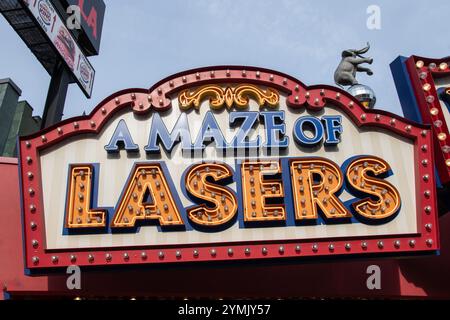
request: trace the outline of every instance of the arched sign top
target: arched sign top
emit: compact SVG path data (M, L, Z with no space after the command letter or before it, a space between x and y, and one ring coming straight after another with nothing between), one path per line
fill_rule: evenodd
M56 130L58 134L55 140L59 141L64 138L75 133L97 133L112 115L125 108L130 108L137 114L144 114L152 111L166 111L172 107L171 96L189 88L194 88L210 84L231 84L248 83L273 88L287 95L287 106L293 108L300 108L304 107L313 110L319 110L325 107L327 103L339 108L351 117L357 126L380 126L406 137L415 138L413 127L417 129L426 129L430 126L420 124L383 110L367 109L353 96L340 88L328 85L317 85L307 86L295 78L277 71L261 68L245 66L213 66L184 71L165 78L147 89L139 88L131 88L119 91L102 100L89 115L67 119L42 131L23 138L20 140L28 140ZM47 146L49 141L47 137L45 142Z

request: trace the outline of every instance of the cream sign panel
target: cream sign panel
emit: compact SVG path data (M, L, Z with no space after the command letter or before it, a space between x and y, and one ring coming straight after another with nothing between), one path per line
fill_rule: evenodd
M182 73L165 79L148 90L132 89L118 93L100 103L89 117L71 119L37 136L21 140L21 151L25 220L34 228L31 232L30 267L56 266L82 259L85 264L134 263L237 259L379 252L436 250L434 234L434 192L430 135L427 129L385 112L366 109L347 93L332 87L306 87L292 77L265 70L221 68ZM40 249L48 261L43 264L38 253ZM38 228L40 239L34 233Z
M245 152L235 158L234 151L223 153L214 141L207 145L204 151L186 154L182 149L181 141L169 152L164 151L155 156L147 153L144 149L148 142L152 124L156 124L155 114L137 117L131 113L119 116L111 122L98 137L85 137L71 141L42 155L41 162L43 177L50 177L43 180L44 208L46 215L47 246L54 249L75 247L96 247L100 244L111 246L192 243L232 241L296 239L327 237L380 235L394 233L416 233L414 163L408 160L413 158L413 145L390 133L370 130L359 130L346 116L334 109L326 108L326 113L298 112L289 112L285 104L285 99L281 98L279 109L284 110L284 125L289 144L286 151L276 150L285 157L305 158L318 157L316 165L321 173L322 160L326 166L330 160L341 167L348 159L365 155L383 159L394 174L382 180L390 183L399 193L398 207L402 199L402 213L386 223L374 224L361 222L351 217L347 224L327 225L320 215L305 220L314 220L315 224L302 226L286 223L293 218L287 216L294 211L282 210L282 202L286 208L287 189L273 194L271 188L283 185L281 177L265 187L270 198L280 198L279 219L271 213L273 221L284 222L272 227L245 226L242 220L243 210L236 210L236 222L225 229L214 230L215 224L206 224L216 218L217 225L220 220L213 215L211 220L206 216L204 228L211 225L211 230L198 231L191 225L196 222L180 212L195 204L186 195L186 172L193 163L211 159L229 166L233 172L233 178L241 177L240 183L233 182L227 185L235 195L234 207L238 207L238 197L244 197L242 187L237 191L237 185L242 185L243 172L236 174L238 160L246 160ZM162 161L167 169L165 176L157 179L165 180L171 188L154 189L152 197L161 198L161 192L172 193L172 197L179 196L181 203L179 214L187 228L170 232L162 230L160 225L142 225L133 232L98 232L87 241L85 236L63 232L70 212L66 212L68 196L53 186L65 186L62 190L70 188L69 172L75 164L96 164L88 174L98 175L97 186L92 182L91 195L98 194L93 208L110 208L107 217L113 219L113 209L121 205L118 201L124 191L124 187L136 163L144 163L151 159ZM325 116L332 116L341 122L340 142L335 146L327 147L322 143L310 147L297 145L293 133L295 122L303 117L310 119L321 119ZM188 112L186 119L191 136L198 137L206 116L214 117L228 145L236 135L242 134L242 126L228 131L230 115L243 115L247 112L259 113L259 106L252 101L247 111L231 112L225 109L215 113L210 112L209 101L204 101L197 111ZM261 146L249 153L250 161L259 161L276 164L276 169L271 171L283 171L282 164L278 156L269 155ZM158 116L169 131L184 118L177 102L173 100L173 109ZM259 121L248 140L256 141L259 136L262 145L267 142L266 128ZM119 151L112 153L105 150L116 130L123 129L117 143ZM345 189L338 198L343 203L356 199ZM121 140L138 147L138 151L125 151L126 143L120 148ZM131 200L134 212L145 191L143 187L137 201ZM255 163L255 177L262 174ZM136 220L145 216L145 208L141 215L137 215ZM262 215L261 224L270 220ZM310 163L306 163L303 170L309 170ZM92 216L92 224L97 224L96 217ZM81 194L90 195L80 190L76 190ZM130 228L139 225L137 220ZM220 190L215 197L220 200ZM189 146L196 141L188 140ZM210 200L215 199L209 191ZM85 217L75 212L74 216ZM255 197L255 201L259 201L261 197ZM301 218L303 213L295 213ZM334 207L330 204L330 212ZM311 188L305 181L305 186Z

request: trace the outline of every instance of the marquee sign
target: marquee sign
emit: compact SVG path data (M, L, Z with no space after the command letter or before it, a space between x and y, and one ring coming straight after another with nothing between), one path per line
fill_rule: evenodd
M413 118L418 121L431 125L434 136L435 163L442 183L447 184L450 182L450 136L449 132L450 120L450 67L449 69L450 58L435 59L413 56L404 61L406 71L408 75L407 81L411 84L410 89L415 99L416 107L419 111L419 115ZM404 109L412 108L415 106L402 103ZM408 110L405 114L412 112ZM396 81L401 83L401 80Z
M432 133L429 128L383 111L366 109L355 98L339 88L324 85L308 87L293 77L267 69L231 66L196 69L173 75L157 83L149 89L129 89L117 92L100 103L90 115L66 120L37 134L19 139L20 164L26 261L27 269L61 267L74 264L86 266L152 264L170 262L215 261L356 255L361 254L395 254L435 252L439 247L436 215Z

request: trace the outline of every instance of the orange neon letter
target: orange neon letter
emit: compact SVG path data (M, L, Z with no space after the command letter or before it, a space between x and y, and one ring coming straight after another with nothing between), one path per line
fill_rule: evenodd
M266 199L280 198L280 203L284 195L283 186L278 180L272 179L265 179L264 176L269 175L273 175L281 173L280 162L271 160L267 161L249 161L243 161L241 166L242 182L242 188L244 216L244 221L248 222L263 221L278 221L286 219L285 208L283 204L267 204Z
M376 176L387 172L391 169L387 162L377 157L371 156L363 156L354 160L349 164L346 175L348 183L357 190L376 198L378 200L374 200L367 198L353 203L354 210L360 215L365 218L374 220L388 218L397 212L400 207L401 202L400 195L397 189L388 182L368 175L369 172Z
M199 199L203 202L213 204L209 206L204 203L187 209L187 215L192 221L200 225L207 226L214 226L221 225L231 220L235 215L237 211L237 202L235 194L228 188L208 181L207 178L213 178L215 182L230 178L234 175L232 170L226 163L200 163L192 166L187 172L185 176L185 184L187 192L194 197Z
M111 227L118 228L125 228L134 227L137 220L141 220L158 219L161 226L185 225L184 224L163 171L160 164L137 164L134 169L121 197L117 206L116 212L111 223Z
M66 206L66 217L65 226L70 229L81 228L97 228L106 226L105 217L105 210L92 209L90 208L92 183L94 171L93 165L86 164L88 165L70 165L68 183L68 191L67 196L68 202Z
M326 218L330 219L347 218L353 217L335 194L343 186L343 175L338 165L328 159L320 158L303 158L290 161L291 177L294 203L295 207L295 216L297 220L318 219L317 206L321 209Z

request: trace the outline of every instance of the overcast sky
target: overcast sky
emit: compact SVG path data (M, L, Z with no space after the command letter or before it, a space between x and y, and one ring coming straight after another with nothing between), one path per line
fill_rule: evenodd
M401 114L401 109L388 64L399 55L408 56L414 54L436 58L450 55L450 25L448 17L450 10L450 0L430 1L363 1L359 0L345 1L254 0L250 1L212 0L147 1L141 0L117 1L105 0L106 10L101 46L99 56L89 58L97 73L92 98L87 100L76 84L70 85L65 108L65 118L91 111L97 103L116 91L131 87L147 88L162 78L177 72L196 67L215 65L249 65L274 69L296 77L308 85L317 84L333 84L333 73L340 59L342 49L363 47L368 40L372 46L368 54L375 59L371 66L374 76L359 75L359 81L372 87L378 98L377 107ZM0 78L11 77L22 90L22 99L26 99L34 108L36 116L42 114L50 78L44 69L4 19L0 16ZM368 5L378 5L381 10L381 30L370 30L365 26L368 16L366 12Z

